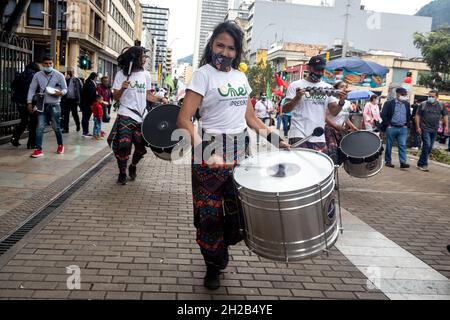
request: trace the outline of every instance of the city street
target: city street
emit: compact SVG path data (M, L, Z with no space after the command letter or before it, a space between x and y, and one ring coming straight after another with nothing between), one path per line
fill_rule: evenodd
M450 299L450 256L446 249L450 237L448 208L449 186L447 179L441 179L450 173L450 167L431 164L429 173L420 172L414 167L406 171L385 167L380 175L370 179L355 179L340 171L344 232L329 255L286 265L261 258L250 252L243 242L231 249L230 264L222 276L222 287L214 292L203 288L204 263L195 240L195 229L193 225L190 174L190 167L162 161L149 152L138 168L138 179L124 186L116 185L117 167L106 143L82 139L77 132L70 132L65 155L52 156L50 151L42 159L31 159L25 151L5 145L1 146L0 169L3 178L13 171L14 179L2 179L2 187L8 181L17 185L6 186L10 206L2 208L0 227L2 237L12 233L26 218L67 187L69 195L46 208L48 215L0 256L0 298L5 299L27 298L36 299L203 299L258 299L267 300L292 299ZM70 268L79 267L81 287L69 289ZM38 167L42 177L39 185L26 183L28 170ZM72 183L95 164L101 166L80 183ZM46 149L54 145L54 133L46 133ZM45 178L50 171L54 179Z

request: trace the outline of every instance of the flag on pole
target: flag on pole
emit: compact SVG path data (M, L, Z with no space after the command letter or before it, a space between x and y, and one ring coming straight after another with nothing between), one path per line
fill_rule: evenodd
M286 89L288 88L288 84L283 80L280 78L278 74L275 74L277 85L277 86L281 87L285 87Z

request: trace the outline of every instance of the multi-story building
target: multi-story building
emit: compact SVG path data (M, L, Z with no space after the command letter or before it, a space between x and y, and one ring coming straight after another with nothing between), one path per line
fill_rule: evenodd
M35 61L39 61L45 55L50 53L51 29L53 18L50 14L53 10L54 3L58 3L57 11L58 15L57 26L58 30L63 30L62 46L57 46L57 60L56 64L60 71L65 71L67 67L76 67L78 63L78 57L85 54L89 55L92 65L92 71L113 77L117 69L117 57L125 47L133 46L135 38L140 34L141 24L136 19L136 8L139 4L139 0L31 0L29 7L23 15L16 31L19 36L25 37L34 41L33 54ZM9 0L9 11L15 7L16 0ZM82 76L84 71L78 68L78 75ZM62 39L58 36L58 43Z
M176 65L175 65L173 69L173 73L174 77L185 84L187 84L191 81L193 72L193 66L188 63L180 63Z
M156 40L155 38L148 27L144 25L141 37L141 45L147 50L146 54L148 57L146 61L146 64L144 68L150 72L155 72L156 47Z
M228 0L198 0L197 15L196 32L196 36L194 49L193 64L194 69L198 68L199 63L205 47L214 29L219 23L223 22L227 14L228 10Z
M377 50L399 52L406 58L421 57L420 50L413 45L413 32L431 32L432 18L406 15L373 12L365 10L361 4L361 0L335 0L334 6L316 6L268 1L256 1L250 6L247 53L250 63L255 63L257 49L269 48L270 44L278 41L330 46L346 43L349 47L364 51ZM348 24L347 33L345 26L346 20Z
M167 52L168 42L168 36L169 20L170 10L167 8L162 8L150 5L145 4L141 4L143 23L145 25L149 28L153 36L157 40L155 65L155 69L161 68L163 73L166 63Z
M168 74L171 74L172 72L172 62L173 64L172 55L172 48L167 48L166 64L166 70Z

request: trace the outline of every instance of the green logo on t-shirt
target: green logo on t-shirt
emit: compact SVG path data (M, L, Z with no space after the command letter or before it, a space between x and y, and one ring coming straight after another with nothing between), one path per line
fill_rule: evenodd
M245 85L236 89L229 83L228 82L228 87L224 85L219 88L218 89L219 94L223 97L227 97L232 96L230 97L242 96L246 96L248 93L248 91Z
M144 83L140 83L136 80L134 83L130 83L130 87L134 89L146 89L146 84Z

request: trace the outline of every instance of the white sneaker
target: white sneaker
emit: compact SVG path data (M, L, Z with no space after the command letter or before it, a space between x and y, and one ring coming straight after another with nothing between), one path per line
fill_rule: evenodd
M420 150L419 149L418 147L412 147L411 150L416 151Z

